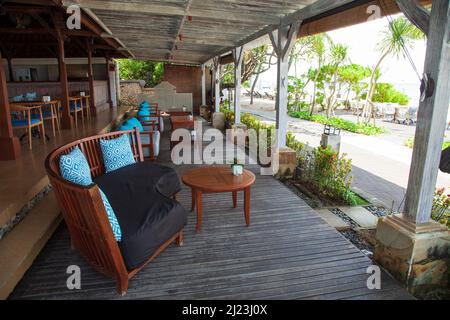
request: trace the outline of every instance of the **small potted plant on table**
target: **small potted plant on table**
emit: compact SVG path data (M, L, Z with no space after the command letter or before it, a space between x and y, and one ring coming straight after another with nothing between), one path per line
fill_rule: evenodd
M232 165L231 164L232 173L235 177L236 176L242 175L243 171L243 165L239 163L237 158L234 158L234 161Z

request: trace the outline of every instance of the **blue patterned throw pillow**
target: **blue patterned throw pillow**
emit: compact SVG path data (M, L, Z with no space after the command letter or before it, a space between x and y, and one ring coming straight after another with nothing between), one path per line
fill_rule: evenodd
M133 164L135 162L128 135L124 134L118 138L109 140L100 139L100 146L102 151L106 173L111 172L120 168Z
M75 147L69 154L60 156L60 171L63 178L76 184L86 186L93 184L89 165L84 155L79 147ZM114 235L117 241L121 241L122 233L116 216L105 194L100 189L100 194Z
M89 165L84 155L79 147L75 147L70 153L66 155L62 155L60 158L60 168L61 174L63 178L72 182L83 186L87 186L93 184L93 181L91 176L90 169Z

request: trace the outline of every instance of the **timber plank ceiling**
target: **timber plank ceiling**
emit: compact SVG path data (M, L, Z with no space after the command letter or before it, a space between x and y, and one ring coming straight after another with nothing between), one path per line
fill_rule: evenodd
M178 63L200 64L212 57L233 47L241 41L271 25L277 25L283 17L301 10L318 0L163 0L159 1L145 0L78 0L76 1L63 1L64 5L79 4L82 8L91 10L106 26L137 58L158 61L172 61Z

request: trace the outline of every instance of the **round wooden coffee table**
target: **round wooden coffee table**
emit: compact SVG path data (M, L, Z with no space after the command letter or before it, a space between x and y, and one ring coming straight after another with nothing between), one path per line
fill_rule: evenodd
M237 208L237 195L238 191L244 191L244 212L246 224L248 227L250 223L250 190L251 186L255 181L255 175L251 172L244 169L243 174L239 176L232 175L231 166L224 166L216 167L205 167L193 169L183 174L182 179L183 183L191 188L192 192L192 201L191 210L197 209L197 222L196 229L198 233L201 229L202 219L202 193L219 193L232 192L233 208Z

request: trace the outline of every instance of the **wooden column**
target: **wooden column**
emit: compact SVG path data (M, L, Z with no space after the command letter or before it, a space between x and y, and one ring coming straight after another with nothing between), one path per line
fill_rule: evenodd
M268 34L270 38L277 58L277 82L276 105L276 148L286 147L287 123L287 112L288 80L288 66L289 54L295 41L301 22L296 22L289 25L280 25L278 29Z
M69 96L69 90L67 76L67 71L65 61L64 38L60 36L57 40L58 44L58 53L59 69L59 73L61 88L61 105L62 109L61 120L61 127L64 129L72 129L73 119L70 113Z
M108 90L107 95L108 93L107 101L111 109L113 106L112 100L111 83L109 65L110 61L108 57L105 57L106 61L106 66L107 84L107 92Z
M423 90L422 100L419 105L418 116L412 160L405 202L405 208L402 216L408 221L417 225L428 223L430 220L433 195L435 190L438 172L438 168L445 128L450 98L450 21L449 1L433 1L428 37L424 71L428 80L422 82L427 84L428 89Z
M241 73L244 48L245 47L241 46L233 49L232 51L234 62L234 79L235 89L234 106L235 124L239 124L240 122L240 107L241 85Z
M115 77L116 101L117 106L119 105L121 98L121 93L120 80L120 76L119 63L116 61L114 61L115 65Z
M96 116L95 96L94 87L93 64L92 66L92 48L91 39L87 39L86 41L86 45L88 62L88 76L90 95L90 106L91 114L92 116Z
M213 75L214 81L215 101L215 112L219 112L220 110L220 62L219 57L215 57L214 59L213 57L214 77Z
M206 81L205 68L205 64L202 64L201 67L201 74L202 72L201 79L201 87L202 93L201 91L202 97L202 105L206 105L206 86L205 79Z
M0 52L0 160L14 160L19 158L21 152L20 148L20 144L18 138L14 136L11 121L11 120L8 91L5 72L1 55Z
M14 80L14 74L13 69L12 60L11 58L7 58L8 69L9 73L10 82L13 82Z

